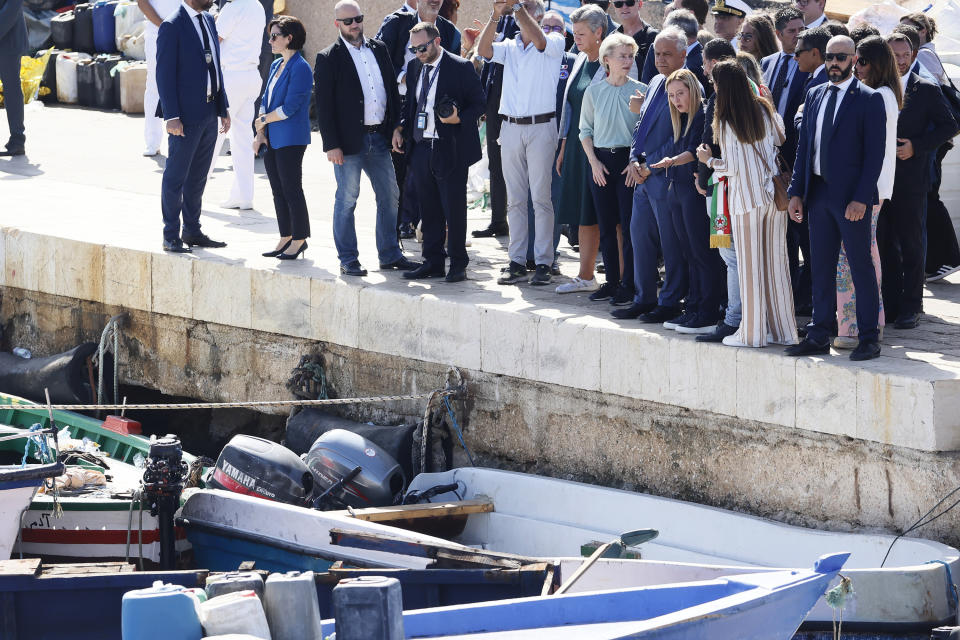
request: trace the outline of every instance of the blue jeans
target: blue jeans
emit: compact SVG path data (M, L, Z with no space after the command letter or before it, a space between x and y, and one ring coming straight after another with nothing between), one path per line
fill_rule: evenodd
M333 165L337 185L333 218L333 235L341 265L347 265L359 259L354 214L359 195L361 172L366 172L375 194L377 208L376 221L376 241L380 264L386 264L394 262L402 257L396 230L399 193L393 163L386 140L382 135L367 133L364 142L365 150L361 153L343 156L343 165Z

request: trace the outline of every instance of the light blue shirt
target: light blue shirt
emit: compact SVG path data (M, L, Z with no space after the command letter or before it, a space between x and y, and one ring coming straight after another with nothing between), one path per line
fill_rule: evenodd
M581 141L589 137L593 139L594 147L599 148L631 147L634 129L641 116L629 111L629 100L637 89L644 93L648 90L646 85L628 76L626 82L621 86L617 87L605 81L589 86L585 93L581 109L580 128L579 137Z

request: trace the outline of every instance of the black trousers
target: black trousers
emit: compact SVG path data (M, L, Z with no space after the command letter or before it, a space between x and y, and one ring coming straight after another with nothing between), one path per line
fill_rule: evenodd
M927 228L926 273L936 273L943 266L953 266L960 265L960 246L958 242L957 235L948 211L940 198L939 192L942 179L942 161L947 152L952 148L952 141L941 146L936 153L932 188L927 195Z
M446 255L450 257L450 269L465 268L469 261L466 250L466 188L468 167L458 164L452 166L433 160L434 152L429 141L413 144L408 170L413 174L414 185L419 197L423 236L422 253L425 264L440 269L444 268Z
M881 261L882 281L881 288L886 318L892 320L921 311L924 279L923 226L927 197L925 193L895 189L892 198L884 203L878 219L877 230L877 241Z
M600 236L599 245L605 268L606 281L619 286L631 294L635 293L634 274L632 267L633 248L630 237L630 227L633 205L633 188L625 186L625 182L620 173L629 161L630 149L626 147L611 149L597 147L594 153L608 171L605 187L597 185L592 176L587 177L597 215ZM625 267L621 275L620 269L620 248L618 244L617 229L618 224L621 228L622 242L622 253Z
M21 56L17 55L1 55L0 60L0 82L4 87L5 107L10 136L8 146L12 149L23 146L25 142L24 111L24 105L20 79Z
M787 229L787 252L795 306L800 307L809 307L812 303L811 261L810 250L810 239L808 218L804 216L803 221L799 223L789 219ZM803 258L803 265L800 261L801 254Z
M486 144L489 170L491 215L491 226L507 225L506 210L507 204L506 187L502 167L501 150L498 141L500 136L502 121L499 114L501 83L497 82L492 85L490 94L488 97L486 115Z
M310 236L310 224L302 184L302 166L306 145L296 145L274 149L268 145L268 149L264 157L264 164L271 187L281 237L290 236L296 240L304 239Z

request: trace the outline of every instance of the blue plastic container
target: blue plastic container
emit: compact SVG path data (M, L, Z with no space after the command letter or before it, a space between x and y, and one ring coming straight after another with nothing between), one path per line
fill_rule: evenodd
M113 53L117 52L116 43L116 31L114 14L117 4L117 0L100 0L94 4L93 11L93 33L95 50L99 53Z
M203 634L197 611L197 598L187 589L181 586L156 582L153 587L127 592L122 598L122 640L202 640Z

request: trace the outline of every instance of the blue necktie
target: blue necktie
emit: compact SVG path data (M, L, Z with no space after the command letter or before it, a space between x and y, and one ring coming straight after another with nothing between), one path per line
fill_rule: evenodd
M781 54L780 61L780 65L774 81L772 89L774 105L778 112L782 94L788 87L787 77L790 61L788 54Z
M650 103L638 125L635 134L635 145L641 153L644 151L646 138L653 124L661 103L665 97L663 89L665 83L661 83L652 97Z
M831 85L828 89L830 94L827 102L820 134L820 151L819 155L820 163L820 175L825 178L829 175L830 153L830 143L834 129L834 119L839 89L836 85Z

